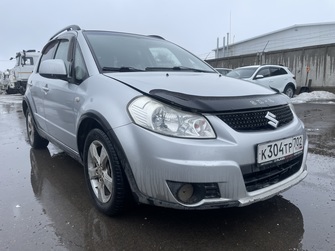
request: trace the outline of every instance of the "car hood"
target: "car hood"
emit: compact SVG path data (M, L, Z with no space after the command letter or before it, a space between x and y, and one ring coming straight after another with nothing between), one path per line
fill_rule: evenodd
M273 91L267 88L249 83L245 81L221 76L215 73L180 73L170 72L166 73L158 72L136 72L134 73L109 73L105 75L131 87L143 93L170 104L181 107L182 109L203 112L213 112L242 109L256 108L274 106L283 104L287 104L287 99L283 98L283 95L277 94Z
M148 93L153 90L158 89L198 96L226 97L239 95L242 96L259 94L261 95L272 94L272 91L260 86L251 85L247 82L236 79L225 77L215 73L179 73L145 72L147 73L139 72L133 73L114 73L104 74L112 78L139 90L142 92Z

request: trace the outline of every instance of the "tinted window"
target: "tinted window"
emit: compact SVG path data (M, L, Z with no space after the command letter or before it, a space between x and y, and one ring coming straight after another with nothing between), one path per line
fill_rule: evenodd
M273 67L271 67L271 76L275 76L288 74L287 73L283 68L277 67L279 68Z

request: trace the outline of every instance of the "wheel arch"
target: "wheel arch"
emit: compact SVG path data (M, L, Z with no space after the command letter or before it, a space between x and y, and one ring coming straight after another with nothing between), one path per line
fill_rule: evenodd
M93 129L98 128L105 132L106 133L111 130L111 128L107 121L100 113L93 111L89 111L80 118L80 120L77 132L77 144L79 153L82 160L83 160L84 143L89 132Z
M29 105L27 101L25 100L27 99L23 99L22 102L22 107L24 115L26 116L26 113L28 109Z
M295 87L294 83L290 82L286 84L285 88L286 88L290 86L292 87L294 91L296 91L296 87Z
M128 186L129 186L135 200L139 202L140 193L138 188L128 160L121 144L113 129L103 115L96 111L89 111L81 117L79 125L77 132L77 140L78 150L83 164L84 162L84 146L86 138L89 132L93 129L98 128L105 132L113 144L122 167L123 171L126 176Z

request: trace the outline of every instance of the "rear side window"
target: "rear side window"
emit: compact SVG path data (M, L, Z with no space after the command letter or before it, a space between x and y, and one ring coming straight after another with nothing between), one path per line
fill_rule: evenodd
M271 76L275 76L288 74L287 73L285 70L285 69L278 67L279 68L275 67L272 67L271 70Z

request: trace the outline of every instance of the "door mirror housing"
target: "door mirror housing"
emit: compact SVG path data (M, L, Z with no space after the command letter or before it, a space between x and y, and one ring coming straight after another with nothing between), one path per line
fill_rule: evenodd
M39 67L39 74L44 77L49 78L57 79L66 80L68 79L67 74L66 67L64 61L61 59L48 59L43 61L42 61Z
M253 79L261 79L265 77L262 75L258 75Z

